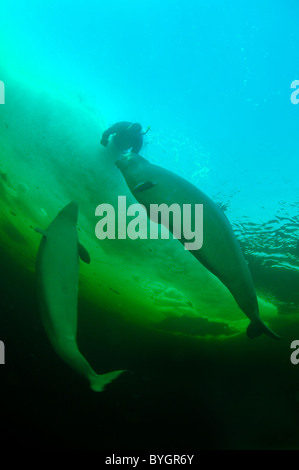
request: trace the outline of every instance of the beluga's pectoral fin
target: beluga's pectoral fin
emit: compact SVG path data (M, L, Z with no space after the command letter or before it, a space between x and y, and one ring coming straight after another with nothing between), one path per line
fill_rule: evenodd
M136 193L145 191L150 189L154 187L157 183L154 183L150 181L146 181L138 184L133 188L133 192Z
M33 229L38 233L39 233L45 237L47 236L47 234L45 230L38 228Z
M79 242L78 243L78 251L80 259L84 262L88 264L89 264L91 260L88 252L84 246Z

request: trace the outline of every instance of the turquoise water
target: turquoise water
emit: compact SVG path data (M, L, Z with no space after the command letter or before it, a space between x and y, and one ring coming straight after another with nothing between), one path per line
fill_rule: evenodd
M11 417L5 412L2 418L18 440L30 419L31 446L98 448L190 448L198 442L202 448L292 448L297 446L298 389L297 370L289 361L291 340L297 339L299 298L298 135L299 106L291 103L291 82L299 79L298 22L299 6L294 2L248 2L190 1L187 6L177 1L77 2L25 2L18 0L2 3L0 23L0 78L5 84L6 104L0 106L0 168L2 265L8 269L2 272L3 311L0 326L0 339L5 342L7 362L3 368L3 398L14 410ZM114 162L114 152L99 145L102 132L111 124L125 119L151 127L141 152L145 158L186 178L220 204L230 221L250 267L263 319L284 338L279 344L264 337L249 343L245 333L248 321L223 285L186 253L176 241L107 241L100 244L94 235L96 205L103 202L115 203L117 195L126 194L130 202L135 202ZM91 254L91 266L80 265L78 342L82 351L101 373L120 368L131 370L100 395L93 396L86 385L54 355L40 322L34 277L36 253L40 240L33 227L45 228L65 204L74 199L79 200L79 237ZM63 424L58 431L54 416L61 416ZM91 431L83 435L77 430L89 425ZM101 429L89 423L95 415ZM179 423L176 435L170 427L173 422ZM119 431L114 438L112 430L117 423ZM223 383L223 394L216 392ZM26 380L27 392L21 389ZM104 427L110 430L103 438ZM43 430L37 439L37 428ZM76 419L78 428L71 428Z

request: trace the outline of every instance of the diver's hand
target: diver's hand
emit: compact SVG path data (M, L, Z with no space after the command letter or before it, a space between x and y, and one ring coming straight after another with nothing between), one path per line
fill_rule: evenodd
M105 148L108 144L108 140L107 139L103 139L102 137L101 143Z

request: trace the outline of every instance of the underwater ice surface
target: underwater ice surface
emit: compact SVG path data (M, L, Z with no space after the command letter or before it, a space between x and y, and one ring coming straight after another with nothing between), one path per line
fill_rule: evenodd
M116 150L101 148L100 137L104 129L119 120L140 121L144 128L151 126L141 154L152 162L180 174L206 193L223 208L235 231L251 270L259 300L261 317L278 333L297 329L299 304L299 241L298 130L299 106L292 105L290 83L298 78L298 5L293 2L251 2L251 6L235 1L190 1L187 8L181 2L159 1L69 2L45 2L13 0L1 6L0 80L5 82L6 104L0 106L0 237L2 248L15 264L33 273L40 237L33 228L45 228L63 206L75 198L79 203L79 237L90 253L91 265L80 264L79 311L81 318L85 299L94 303L99 320L102 312L115 313L135 324L152 327L157 331L170 332L203 345L203 357L214 342L230 344L232 351L243 343L248 320L237 306L229 291L174 240L97 240L95 236L95 207L102 202L116 205L117 195L126 195L129 203L135 202L114 162ZM99 328L98 319L94 317L90 330ZM263 348L256 346L255 360ZM287 412L287 406L280 409L280 416Z
M101 149L98 144L99 136L104 127L102 118L78 97L55 94L49 89L6 75L6 81L8 85L7 100L2 117L1 145L3 149L1 165L2 215L2 237L8 245L7 249L30 269L34 270L35 256L40 237L34 230L35 226L46 228L59 209L72 200L78 200L80 209L79 228L80 241L88 248L92 261L90 266L81 266L81 292L96 300L102 308L116 310L126 317L136 321L160 323L171 317L198 317L222 324L220 329L215 323L215 334L233 334L244 329L248 322L243 316L231 295L221 283L187 253L176 240L109 240L99 241L95 236L95 225L98 220L94 214L96 206L103 202L110 203L117 207L117 195L126 195L129 203L134 201L114 163L114 149ZM254 214L240 216L235 208L235 200L243 195L224 193L222 204L236 226L240 239L255 263L268 267L273 250L278 259L273 258L283 269L296 271L294 233L283 231L288 238L290 252L276 251L274 245L281 242L277 236L272 240L270 225L277 233L281 226L278 207L276 221L268 220L264 209L256 210ZM275 294L261 283L260 288L269 293L260 297L261 314L266 320L277 315L274 299ZM207 332L203 323L202 331L195 331L201 336L213 333L213 324L207 326ZM190 180L199 186L198 173L189 176ZM266 233L260 241L260 234L262 230ZM220 203L218 191L214 198ZM26 103L20 98L26 94Z

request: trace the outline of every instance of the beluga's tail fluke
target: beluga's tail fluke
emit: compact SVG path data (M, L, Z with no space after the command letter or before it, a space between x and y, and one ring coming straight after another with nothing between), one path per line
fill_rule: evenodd
M124 370L117 370L119 371L115 371L104 374L98 375L100 374L95 374L94 376L89 378L90 382L90 387L93 391L100 392L104 390L105 386L114 381L118 376L124 372L127 372Z
M275 339L281 339L281 337L275 333L264 323L260 320L261 321L255 321L250 323L248 327L246 332L248 337L252 339L261 335L264 334Z

